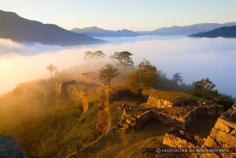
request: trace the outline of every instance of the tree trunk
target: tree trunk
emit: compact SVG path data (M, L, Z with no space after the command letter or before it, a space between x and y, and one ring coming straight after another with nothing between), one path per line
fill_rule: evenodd
M140 97L142 97L143 93L142 95L142 88L138 88L136 89L137 91L137 95Z
M108 84L110 90L111 85L111 81L109 79Z

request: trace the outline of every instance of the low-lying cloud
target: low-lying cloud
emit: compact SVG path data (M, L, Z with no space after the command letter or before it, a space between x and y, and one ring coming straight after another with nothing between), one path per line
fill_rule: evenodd
M128 50L134 54L134 59L136 64L144 58L148 59L160 69L170 77L176 72L181 72L186 82L189 83L207 76L214 81L219 89L224 92L236 96L236 90L233 85L236 79L236 72L234 68L236 67L236 39L215 38L215 39L202 38L174 37L152 37L123 38L109 39L104 39L111 41L105 44L74 47L68 47L50 46L38 44L21 44L8 40L0 39L0 72L1 76L0 81L1 82L0 93L13 89L17 83L48 76L48 73L45 67L49 64L54 64L61 70L78 65L83 64L83 60L84 52L88 50L101 50L109 56L115 52L118 51Z
M61 49L63 47L57 46L44 45L37 43L24 43L26 44L16 42L9 39L0 39L0 55L5 55L5 56L14 54L29 55L34 55L38 53L43 53L43 52L51 50L52 51Z

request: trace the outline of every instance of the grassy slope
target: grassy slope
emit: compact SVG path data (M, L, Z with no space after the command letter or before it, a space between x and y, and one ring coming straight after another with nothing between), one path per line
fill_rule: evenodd
M141 154L143 158L151 156L152 157L156 155L154 154L147 154L143 151L147 150L152 149L161 145L162 139L165 132L169 130L170 127L159 122L150 122L143 128L137 131L133 131L128 134L124 135L119 134L117 130L113 130L104 136L92 143L85 149L79 153L72 157L73 158L107 158L119 158L140 157L140 153Z
M73 158L78 158L76 157L85 158L123 158L134 157L142 155L143 158L150 156L151 155L143 155L143 151L150 148L154 148L161 145L162 140L164 133L170 129L170 126L157 121L147 123L142 129L136 131L132 131L129 133L124 135L119 133L117 129L110 131L109 133L90 144L83 150L76 154ZM117 107L125 103L129 106L137 106L136 101L127 101L127 99L118 101L111 103L112 119L112 123L114 127L116 126L119 121L122 112ZM151 157L156 156L152 154Z
M28 131L30 133L34 133L33 140L32 145L33 143L33 150L35 150L35 153L32 153L32 156L37 157L63 157L74 150L83 146L83 144L86 144L96 139L95 120L94 114L96 114L96 109L94 105L87 113L83 115L82 110L79 105L68 105L68 104L64 106L71 106L69 107L57 107L49 111L47 115L41 119L37 120L33 127L32 126L32 131ZM28 152L32 152L30 146ZM24 133L26 138L27 136L27 132ZM32 143L27 143L30 144Z
M0 101L0 132L5 135L10 135L14 137L26 153L28 157L40 157L45 158L60 157L64 157L69 153L96 139L97 137L97 133L95 129L95 124L98 107L96 102L91 103L89 111L86 114L82 113L82 109L80 105L73 102L67 99L59 99L54 97L50 92L52 88L48 82L42 82L38 83L34 83L35 87L28 86L23 90L17 90L2 97Z

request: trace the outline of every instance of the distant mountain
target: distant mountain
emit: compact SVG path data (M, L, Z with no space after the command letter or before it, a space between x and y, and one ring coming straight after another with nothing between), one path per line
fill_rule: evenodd
M116 31L111 30L107 30L100 28L96 27L96 26L84 28L80 29L81 28L75 28L70 31L72 31L76 33L86 34L87 35L97 37L133 37L143 35L162 35L177 36L179 35L186 36L194 34L201 32L205 32L213 30L221 27L228 26L232 26L236 25L236 22L229 22L231 23L226 23L222 24L218 23L203 23L186 26L181 26L165 27L151 31L139 31L137 32L125 29Z
M223 27L207 32L204 32L191 35L193 37L205 37L212 38L219 37L232 38L236 38L236 24L235 26Z
M110 30L107 30L93 26L94 27L88 27L80 29L81 28L75 28L70 31L72 31L76 33L80 33L96 37L134 37L139 35L139 33L125 29L121 30L114 31Z
M236 25L236 22L232 22L228 23L221 24L217 23L203 23L197 24L186 26L180 26L166 27L162 28L152 31L148 31L138 32L143 35L143 34L148 35L172 35L170 36L177 35L189 35L196 34L196 33L209 31L222 27L227 26L231 26Z
M90 44L97 43L103 41L88 36L83 34L77 34L73 32L64 29L56 25L50 24L44 24L39 22L26 19L23 18L12 12L8 12L2 11L0 9L0 38L5 38L20 42L28 42L26 43L36 42L44 44L55 45L69 45Z

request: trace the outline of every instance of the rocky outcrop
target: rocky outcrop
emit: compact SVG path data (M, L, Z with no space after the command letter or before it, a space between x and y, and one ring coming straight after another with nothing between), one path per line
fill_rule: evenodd
M13 138L6 136L0 136L0 158L26 158L25 154L22 151L18 145Z

